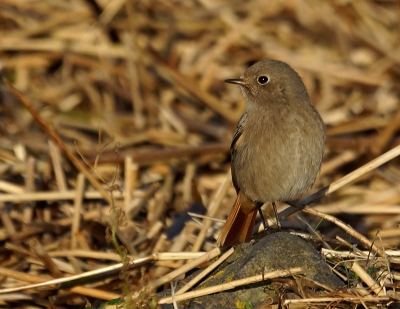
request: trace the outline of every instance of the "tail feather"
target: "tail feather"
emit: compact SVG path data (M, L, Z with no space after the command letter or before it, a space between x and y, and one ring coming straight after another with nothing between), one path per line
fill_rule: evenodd
M253 231L257 214L257 209L252 202L245 198L243 199L239 193L232 208L232 209L225 223L217 240L217 246L220 247L236 245L242 243L250 241L253 234Z

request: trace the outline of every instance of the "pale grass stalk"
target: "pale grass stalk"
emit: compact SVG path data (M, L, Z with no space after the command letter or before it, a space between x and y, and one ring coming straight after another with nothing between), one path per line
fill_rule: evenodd
M369 309L371 308L367 306L364 300L364 298L371 298L368 296L364 296L366 297L360 297L360 302L364 308ZM358 295L360 294L355 293ZM372 307L371 309L373 309Z
M101 43L97 45L83 43L82 41L78 42L71 41L67 46L64 40L60 39L50 39L42 38L32 39L7 37L2 39L0 43L0 49L12 49L20 51L28 50L32 51L49 52L64 52L68 49L69 52L91 56L97 57L102 56L102 57L121 58L126 58L126 51L122 46L112 45L111 44L107 45Z
M192 219L191 223L197 224L195 225L199 228L203 227L203 225L204 225L202 220L197 219L196 217L192 217L191 219ZM193 236L194 236L192 233L191 235L188 235L189 237L188 238L189 240L190 242L190 238L189 238L191 236L192 236L192 240L191 243L194 243L195 241ZM205 216L205 219L209 218L207 217L209 216ZM215 218L210 219L213 221L214 221L216 220L212 220ZM190 215L189 211L188 214L189 215Z
M50 208L49 207L45 207L43 210L43 221L45 222L49 222L49 223L53 221L52 216L52 212Z
M192 269L203 263L208 261L214 258L220 254L221 252L219 248L216 248L211 251L207 253L206 253L192 261L177 269L171 272L165 276L150 283L150 289L154 289L170 281Z
M8 237L8 235L5 229L4 228L0 228L0 241L5 241ZM1 206L0 208L1 211ZM0 204L1 205L1 202Z
M231 173L230 169L227 173L223 182L218 189L216 194L211 203L208 209L207 215L214 218L217 211L231 184ZM195 243L192 248L192 251L199 251L207 233L209 230L213 222L210 220L205 220L204 224L200 231Z
M382 152L396 133L399 127L400 121L400 109L398 109L394 116L392 118L388 125L381 130L375 138L375 142L371 145L371 149L373 154L376 155Z
M154 273L157 275L161 274L162 275L167 272L171 270L177 269L181 267L182 265L183 264L179 261L174 261L176 262L170 261L157 261L153 264L157 266L158 266L157 272ZM160 269L164 270L162 271L158 270Z
M365 287L364 288L362 283L358 283L356 286L351 289L351 291L355 292L356 294L361 296L363 297L367 297L369 298L374 297L371 293L369 289L368 291Z
M356 258L360 260L364 260L368 259L367 255L360 255L353 253L348 252L350 251L339 251L330 249L322 248L321 249L321 253L326 256L329 256L327 255L338 257L338 256L348 258ZM363 252L368 254L368 252L364 251Z
M385 264L387 268L387 270L389 273L389 274L391 273L390 269L391 271L391 267L387 253L384 257L385 261ZM379 238L381 246L382 247L384 247L383 244L382 240L381 235L378 231L377 234ZM394 279L390 278L390 281L393 285L393 280ZM383 281L382 279L381 284L382 282L382 286L384 286Z
M60 270L65 273L71 274L75 274L75 270L69 262L62 260L64 259L51 258L53 264ZM26 258L26 262L28 262L33 269L35 265L40 266L36 268L39 268L46 267L42 261L38 259L37 255L36 254L34 258L29 258L31 257Z
M2 180L0 180L0 190L6 192L14 194L23 194L25 191L23 187L23 186L13 184L9 182ZM2 193L1 195L3 195Z
M398 227L394 227L394 228L382 230L379 230L380 235L381 237L385 238L389 238L400 237L400 230ZM375 234L378 230L376 229L372 229L370 233L370 235ZM394 252L396 251L390 250L385 251L388 252ZM400 253L399 251L399 255L400 257ZM396 252L398 252L397 250Z
M203 257L208 252L165 252L161 253L157 253L153 254L154 259L159 261L172 260L182 260L195 259ZM211 254L214 255L214 254L215 253Z
M146 235L147 239L152 239L159 235L162 230L164 226L164 224L160 221L158 220L152 225Z
M366 252L361 251L361 250L354 245L350 243L341 237L337 235L336 238L339 241L344 245L342 246L347 246L348 248L352 250L353 253L358 254L361 256L369 257L367 256L369 256L371 252L370 251Z
M185 170L185 175L183 181L183 201L187 203L191 203L193 198L192 181L193 183L196 174L197 166L197 165L191 162L189 162L186 167ZM187 132L184 133L187 134Z
M254 276L247 278L231 281L231 282L218 285L211 287L205 288L198 290L175 296L176 301L181 301L216 293L225 291L233 289L237 287L263 281L274 278L290 276L300 274L303 270L299 267L286 270L278 270L274 271L264 274ZM158 303L161 304L167 304L172 302L172 297L162 298Z
M47 286L73 281L100 275L110 272L115 272L120 271L124 264L118 263L113 265L71 276L62 278L52 279L45 281L43 280L37 283L13 288L0 289L0 294L12 293L28 289L34 289ZM159 258L162 259L167 257L161 253L159 254L155 254L134 260L128 264L131 267L136 267L155 261ZM212 259L220 253L219 249L215 249L213 252L202 254L200 258L200 262L194 264L193 268L200 264L208 259ZM53 260L57 267L66 272L73 272L73 270L68 263L53 259ZM7 275L9 274L8 269L2 268L0 266L0 276L11 277ZM36 260L32 259L28 259L27 262L35 264L42 264ZM179 257L176 252L175 255L176 259L182 258L182 256L186 255L186 251ZM29 282L36 282L38 281L22 280ZM119 297L119 295L109 299L108 300ZM68 266L68 271L64 266Z
M336 270L336 264L335 267L331 267L333 266L328 265L330 268L332 272L333 272L340 278L345 282L349 281L348 280L348 277L341 273L340 271Z
M159 184L155 184L139 195L134 197L129 204L126 204L126 208L124 210L126 214L126 216L131 218L133 220L146 204L149 201L151 201L151 197L161 190L163 189L161 188L160 188Z
M124 189L124 210L128 209L132 199L131 192L132 187L133 189L133 181L134 183L133 177L133 173L134 167L132 157L129 155L125 157L125 161L124 168L125 168L124 173L125 178L124 181L125 186Z
M358 239L367 247L371 248L384 258L386 253L371 242L365 237L347 225L345 223L334 217L317 211L316 210L306 206L301 210L304 212L312 214L315 216L320 217L325 220L329 221L336 224L337 225L347 232L348 234L353 236ZM351 245L340 238L337 238L341 241L347 246L351 249ZM397 259L392 259L393 262ZM356 250L359 251L359 249Z
M208 216L195 213L191 212L187 212L189 216L190 215L192 217L204 219L211 220L215 222L224 223L226 220L219 219Z
M20 300L32 300L33 298L33 296L32 295L28 295L24 293L9 293L11 294L4 295L0 295L0 301L3 302L8 302ZM36 308L38 307L33 307Z
M348 150L338 155L329 161L324 163L321 168L320 175L324 175L328 173L333 172L339 168L339 167L352 161L356 159L360 154L355 152L355 151Z
M350 207L334 207L334 204L327 207L323 205L319 205L313 208L319 211L328 214L339 214L343 213L352 214L362 214L366 215L371 214L394 214L392 215L400 214L400 204L366 204L354 205Z
M178 307L175 295L175 291L177 287L178 282L175 280L176 281L171 281L171 290L172 302L174 309L178 309Z
M383 276L387 278L388 277L392 280L400 280L400 274L391 272L386 270L381 272L381 276Z
M95 189L101 193L102 198L106 200L109 204L112 204L112 200L111 196L107 190L99 183L97 178L93 176L82 161L82 158L80 159L69 149L61 138L56 132L53 128L51 128L48 124L35 109L29 100L6 80L3 80L8 88L19 100L26 108L36 121L46 133L57 145L61 150L68 158L71 162L80 172L84 174L86 178L91 184Z
M373 160L361 167L350 173L326 187L320 190L308 197L301 201L301 203L307 205L322 197L327 195L337 190L376 168L395 158L400 155L400 145L390 150Z
M83 233L79 233L76 238L77 238L78 246L81 250L88 251L92 251L89 244L88 240L85 238Z
M118 262L120 261L120 257L118 254L109 252L98 252L90 250L62 250L58 251L52 251L48 252L49 256L54 257L70 257L68 256L75 257L86 258L104 260L109 260Z
M167 238L165 234L161 234L153 248L151 252L154 254L158 253L159 252L161 248L163 248L165 243L167 240Z
M380 285L384 288L385 292L386 294L387 292L387 286L389 285L393 285L394 283L394 274L391 273L390 270L386 270L382 269L376 272L376 278L379 278L380 282Z
M345 232L359 240L367 247L377 252L380 256L384 257L385 256L385 252L370 241L364 236L356 231L348 225L343 222L340 220L334 217L317 211L307 206L305 207L304 207L302 211L306 213L308 213L321 218L327 221L331 222L335 224L344 230Z
M73 200L77 194L76 190L70 190L63 192L57 191L47 192L49 191L26 193L22 192L14 194L0 194L0 202L14 202L37 201L46 201L69 200ZM102 195L96 191L84 191L84 198L89 200L96 199L101 199ZM113 190L113 197L117 199L120 198L120 193Z
M129 79L129 86L132 104L133 104L132 108L134 111L133 115L132 115L136 129L139 131L143 130L146 120L144 116L143 111L144 104L140 89L140 82L141 76L139 75L138 64L139 66L138 55L138 47L136 43L136 36L131 34L130 32L124 32L122 36L123 46L127 55L126 59L127 63L127 68ZM136 29L132 29L133 31Z
M368 251L361 251L356 250L361 254L351 253L347 251L339 251L322 248L321 253L326 256L330 255L333 256L341 256L345 258L354 258L358 260L359 261L368 259L368 254L372 253ZM384 261L384 259L388 258L388 260L392 263L394 263L399 264L400 262L400 252L395 250L386 250L385 253L385 257L374 257L379 261Z
M155 61L159 63L154 68L157 72L162 78L167 80L178 88L182 89L181 91L185 93L190 93L190 96L195 98L203 102L211 109L226 119L231 122L237 122L240 117L241 111L229 109L226 104L221 104L221 101L216 96L209 92L199 88L198 82L192 78L185 76L178 71L171 69L168 65L153 58L151 54L141 53L143 60L146 65L153 63Z
M182 251L184 250L188 242L187 238L188 232L187 234L188 226L189 225L185 225L185 226L181 233L177 236L173 238L173 240L172 244L168 247L168 251L171 253ZM162 277L163 276L171 270L169 269L160 265L161 264L157 264L157 266L161 266L157 268L154 272L153 276L156 278ZM174 262L172 268L178 268L179 266L175 263ZM166 264L164 263L160 263L164 265ZM182 263L179 264L182 265Z
M160 115L160 118L167 123L180 134L185 137L188 133L188 131L185 124L176 114L170 107L164 106L162 105L158 107ZM193 168L189 166L192 166L196 168L196 164L192 163L194 162L189 162L187 166L185 167ZM188 201L185 198L184 201ZM195 171L194 169L193 172Z
M34 284L26 285L33 288L41 286L50 286L50 288L55 290L58 288L55 286L51 286L57 284L55 281L69 282L69 278L62 278L45 281L48 279L41 276L37 276L13 270L0 267L0 275L9 278L26 282L34 282ZM81 295L93 297L104 300L109 300L114 299L120 297L120 295L106 291L83 287L77 286L69 289L70 292L76 293ZM0 294L12 293L17 291L24 290L26 286L24 287L9 288L0 290ZM50 284L46 284L51 281L54 282Z
M13 221L10 217L9 212L4 204L5 203L0 202L0 218L7 235L10 237L16 233L16 229L14 225Z
M336 181L318 191L302 200L299 203L303 205L308 205L323 197L328 195L334 192L353 181L365 174L389 161L397 157L400 153L400 145L399 145L366 164ZM294 213L299 211L291 206L280 213L279 217L281 219L285 218Z
M64 171L61 163L62 161L60 150L51 140L48 141L49 151L50 155L53 166L56 181L59 191L67 191L68 189Z
M99 20L102 25L108 25L112 20L118 12L120 12L122 7L126 4L126 0L115 0L107 3L106 3L102 12L99 17Z
M52 259L47 253L47 252L43 247L41 243L35 238L29 240L29 245L31 250L33 251L40 262L51 275L56 278L61 278L64 276L62 272L58 266L56 264L56 259ZM70 264L67 265L71 268L74 273L74 270Z
M25 188L25 192L33 192L35 189L34 181L35 177L35 158L29 156L26 162L26 167ZM22 213L24 223L27 224L31 223L33 215L33 205L30 203L25 203L23 210L23 215Z
M334 217L317 211L309 207L304 207L303 212L309 213L322 218L326 220L334 223L340 227L348 233L348 234L353 236L361 241L366 247L370 248L378 253L381 257L386 258L386 254L385 251L379 248L372 242L371 242L365 237L347 225L345 223ZM343 242L343 244L344 244L350 248L352 248L350 244L339 237L337 237L339 241ZM392 261L399 261L399 259L393 258ZM361 252L358 248L357 250L356 248L357 252Z
M83 174L79 173L77 178L76 187L76 193L74 201L74 210L72 223L71 228L71 250L77 249L76 248L77 244L76 239L76 233L78 233L80 229L80 223L82 207L82 202L85 184L85 178Z
M360 297L322 297L321 298L317 298L295 299L288 299L284 301L283 305L286 306L292 304L311 303L338 302L342 302L346 301L351 302L356 302L354 303L360 302ZM384 296L382 297L364 298L363 301L366 302L380 302L389 300L389 297Z
M355 272L366 285L378 296L384 296L385 294L381 285L370 277L370 276L357 262L353 262L350 269Z
M0 174L4 174L6 171L14 175L24 173L26 170L26 166L25 162L8 163L4 163L0 162ZM39 160L36 160L35 165L37 172L43 173L49 175L50 165L48 162L44 162ZM0 156L1 154L1 149L0 151Z
M231 256L234 251L234 248L230 248L228 251L223 254L220 258L205 269L199 274L189 282L182 287L181 289L176 292L176 296L184 293L190 289L202 279L217 267L222 263L230 256Z
M80 172L77 177L76 185L76 189L77 193L75 197L74 203L74 207L73 218L71 228L71 250L77 249L77 240L76 235L79 233L80 227L83 198L83 196L85 185L85 176ZM69 256L68 258L73 266L76 273L81 273L82 271L81 267L78 265L77 261L74 256Z

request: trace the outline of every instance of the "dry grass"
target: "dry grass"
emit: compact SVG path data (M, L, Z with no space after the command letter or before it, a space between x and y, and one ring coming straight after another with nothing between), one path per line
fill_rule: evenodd
M178 236L168 240L165 231L179 214L186 211L191 204L202 200L210 217L225 218L235 196L230 180L227 152L236 122L246 107L239 91L224 84L223 79L238 77L252 63L269 57L287 62L299 72L306 84L312 100L326 122L328 135L324 164L313 191L329 185L399 144L400 114L400 4L396 1L321 1L317 0L221 1L122 1L114 0L26 1L2 0L0 4L0 68L5 82L0 84L0 242L0 291L43 282L45 286L0 294L0 307L29 306L33 308L84 306L87 300L97 307L101 298L107 300L129 293L134 296L139 290L144 304L153 293L142 288L172 280L171 271L181 267L186 259L198 257L198 252L215 253L215 235L221 226L220 222L199 218L200 224L190 221ZM323 306L341 303L350 307L370 301L386 305L398 297L399 274L393 269L400 252L396 251L400 237L400 162L395 159L365 174L316 203L314 210L337 217L373 243L381 257L374 257L374 273L368 279L362 271L372 265L364 258L369 253L355 251L343 257L341 250L328 251L330 257L359 276L358 294L303 300ZM320 218L306 214L297 214L283 222L286 227L320 233L328 240L340 236L350 242L354 241L340 228L325 222L319 226ZM72 287L60 283L87 276ZM124 245L116 255L112 242L117 240ZM360 267L348 264L353 258L360 261ZM162 255L169 251L193 254ZM120 284L129 280L129 291ZM34 119L26 105L38 114ZM98 272L96 281L88 271ZM129 262L133 263L132 271L126 270ZM121 270L129 279L118 277ZM127 260L118 264L122 255Z

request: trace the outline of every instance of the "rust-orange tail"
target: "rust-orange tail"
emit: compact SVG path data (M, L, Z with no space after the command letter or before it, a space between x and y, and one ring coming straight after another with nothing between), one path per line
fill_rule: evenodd
M239 244L250 241L253 234L253 231L257 214L257 209L253 203L242 195L238 194L232 209L225 223L217 240L217 246L219 247L230 246Z

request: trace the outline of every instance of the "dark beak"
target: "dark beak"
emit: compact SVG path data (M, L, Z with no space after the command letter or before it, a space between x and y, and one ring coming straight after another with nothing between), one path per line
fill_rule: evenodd
M224 81L227 83L236 84L240 85L244 85L245 83L243 79L239 78L240 79L228 79Z

